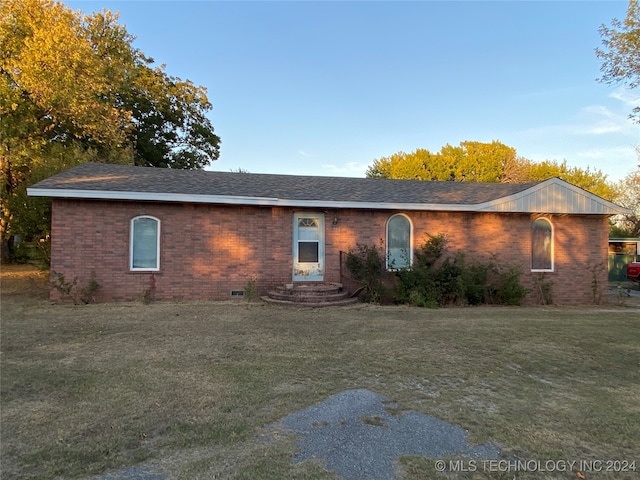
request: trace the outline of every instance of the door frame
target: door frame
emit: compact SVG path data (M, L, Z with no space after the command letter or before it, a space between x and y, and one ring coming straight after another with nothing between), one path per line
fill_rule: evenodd
M307 281L324 281L325 265L325 232L324 213L316 212L296 212L293 216L293 231L292 240L293 244L292 253L292 261L293 265L292 274L292 279L294 282ZM299 242L303 242L298 237L299 220L303 218L313 218L317 220L318 224L317 238L318 246L318 251L317 262L299 262Z

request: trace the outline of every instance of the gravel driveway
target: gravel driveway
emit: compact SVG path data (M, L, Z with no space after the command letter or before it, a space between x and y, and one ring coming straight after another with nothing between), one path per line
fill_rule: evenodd
M390 401L385 397L365 389L358 389L341 392L311 407L288 416L273 426L291 431L299 435L298 450L293 461L300 462L314 458L324 461L326 468L335 472L346 480L371 479L396 479L394 463L400 455L416 455L435 458L459 454L474 458L493 459L498 458L499 450L491 444L473 446L468 442L466 433L463 429L428 415L413 411L399 412L398 405Z
M381 395L365 389L356 389L338 393L319 403L290 415L267 427L267 433L290 432L297 436L297 451L292 460L295 464L311 459L320 460L325 466L345 480L391 480L396 478L395 461L402 455L415 455L433 458L440 458L453 455L462 455L471 458L496 459L500 450L492 444L470 445L466 432L461 428L428 415L413 411L402 411L398 405ZM143 465L126 468L95 477L90 480L169 480L158 465Z

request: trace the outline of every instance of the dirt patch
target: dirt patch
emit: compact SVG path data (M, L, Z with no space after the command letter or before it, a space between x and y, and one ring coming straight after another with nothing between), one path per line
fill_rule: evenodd
M39 270L32 265L18 264L0 264L0 287L3 296L14 295L24 295L33 298L40 299L44 299L48 298L49 286L48 277L50 273L46 270Z

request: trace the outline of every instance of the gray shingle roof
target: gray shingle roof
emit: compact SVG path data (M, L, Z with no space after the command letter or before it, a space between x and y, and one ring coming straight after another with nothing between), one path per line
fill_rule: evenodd
M475 205L492 201L521 192L542 182L518 184L463 182L438 182L407 180L307 176L178 170L105 164L82 164L33 185L29 190L30 195L43 195L46 191L58 196L87 198L86 192L122 192L146 194L144 199L152 199L156 193L159 197L169 194L192 197L247 197L286 200L291 203L312 201L318 204L325 202L334 206L338 203L407 204Z

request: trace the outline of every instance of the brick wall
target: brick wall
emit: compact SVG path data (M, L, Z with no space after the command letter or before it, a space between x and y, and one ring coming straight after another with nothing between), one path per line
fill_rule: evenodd
M63 273L68 280L78 276L78 285L86 284L93 271L100 287L96 294L96 301L140 300L148 292L157 300L229 300L231 290L243 290L249 281L255 279L260 294L277 284L291 283L293 213L300 210L285 208L139 202L116 202L53 199L51 272ZM427 241L427 234L444 233L448 238L448 252L464 251L468 259L485 259L495 255L498 260L522 267L524 285L533 290L526 301L533 304L538 301L534 274L530 272L530 225L535 216L516 214L433 212L405 212L412 221L414 248ZM587 304L593 301L592 282L594 278L593 268L600 263L595 273L599 284L606 288L607 220L601 216L545 216L554 224L555 272L545 273L545 281L551 281L554 304ZM325 214L325 281L340 282L339 251L347 251L357 244L379 244L385 237L387 219L396 211L327 210ZM152 215L161 221L160 271L154 273L129 271L130 220L138 215ZM52 299L59 299L58 291L52 290Z

